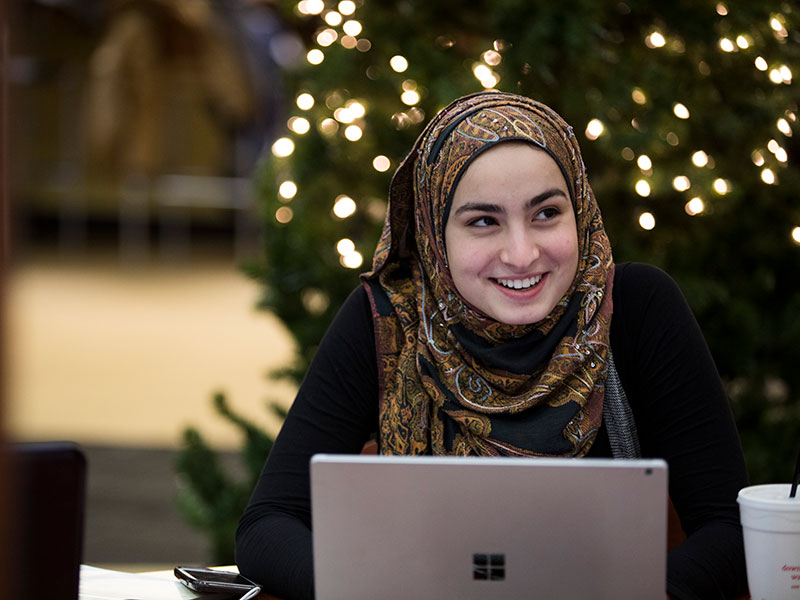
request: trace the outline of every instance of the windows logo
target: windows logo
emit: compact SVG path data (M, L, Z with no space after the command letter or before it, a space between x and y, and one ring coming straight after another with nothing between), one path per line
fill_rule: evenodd
M473 580L496 581L505 581L505 554L491 554L477 553L473 555Z

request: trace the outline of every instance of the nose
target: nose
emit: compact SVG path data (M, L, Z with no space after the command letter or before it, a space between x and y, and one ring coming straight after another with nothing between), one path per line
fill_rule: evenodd
M501 261L510 267L523 271L531 265L540 256L540 249L533 233L529 230L520 228L520 229L509 230L503 238L499 256Z

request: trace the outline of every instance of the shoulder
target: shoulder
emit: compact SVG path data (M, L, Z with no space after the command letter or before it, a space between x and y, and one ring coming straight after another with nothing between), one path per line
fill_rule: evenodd
M679 287L672 277L658 267L643 263L621 263L615 267L614 281L612 293L615 317L621 317L627 321L640 319L655 313L662 318L671 316L684 315L691 312Z

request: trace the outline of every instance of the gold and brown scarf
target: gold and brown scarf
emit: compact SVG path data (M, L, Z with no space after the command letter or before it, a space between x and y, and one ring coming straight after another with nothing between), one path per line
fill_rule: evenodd
M439 112L424 130L391 182L389 210L370 273L361 276L372 305L378 360L380 389L379 444L384 454L583 456L589 450L600 427L607 370L613 265L610 247L572 128L547 106L518 95L491 91L460 98ZM546 319L529 325L509 325L495 321L468 304L457 291L447 266L444 229L455 186L470 162L482 151L508 140L525 141L551 154L564 174L576 214L579 255L578 271L569 290Z

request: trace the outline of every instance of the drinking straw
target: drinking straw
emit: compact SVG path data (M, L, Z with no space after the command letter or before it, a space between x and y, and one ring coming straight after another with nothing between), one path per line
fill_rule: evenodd
M795 498L797 492L798 484L800 484L800 454L799 454L796 462L789 498Z

